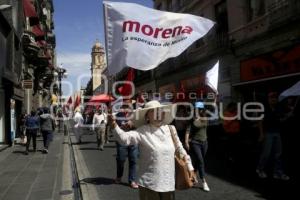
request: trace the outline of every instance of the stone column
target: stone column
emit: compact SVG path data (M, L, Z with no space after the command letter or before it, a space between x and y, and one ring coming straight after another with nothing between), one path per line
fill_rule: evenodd
M32 93L32 89L25 89L25 95L24 106L26 110L26 113L29 114L30 114L32 108L34 104L33 99Z
M4 143L5 137L5 92L1 85L0 86L0 143ZM1 84L1 82L0 83Z

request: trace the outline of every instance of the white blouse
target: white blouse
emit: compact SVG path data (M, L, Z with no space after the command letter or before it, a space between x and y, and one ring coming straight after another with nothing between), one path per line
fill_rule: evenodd
M118 126L114 129L118 142L124 145L139 145L140 154L139 165L139 177L138 184L143 187L150 189L157 192L166 192L175 191L175 147L172 138L170 130L168 125L164 125L158 128L150 125L145 125L135 130L127 132L124 131ZM177 135L175 134L178 145L178 150L181 156L187 156L187 161L189 170L194 170L190 158L184 149ZM171 126L175 133L177 132L174 126Z

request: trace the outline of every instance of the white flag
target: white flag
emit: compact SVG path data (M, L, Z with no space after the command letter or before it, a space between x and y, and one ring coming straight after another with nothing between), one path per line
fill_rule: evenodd
M106 39L109 73L114 75L125 67L130 67L141 70L149 70L154 68L164 61L169 58L178 56L188 47L194 42L205 35L213 26L214 22L208 19L201 17L188 14L181 14L161 11L148 8L137 4L131 3L109 2L105 1L104 4L105 17Z
M279 97L279 101L281 101L286 98L292 96L300 96L300 82L299 80L296 84L286 90L281 93Z
M218 86L219 70L219 60L210 70L206 72L206 84L212 88L217 94L218 92Z

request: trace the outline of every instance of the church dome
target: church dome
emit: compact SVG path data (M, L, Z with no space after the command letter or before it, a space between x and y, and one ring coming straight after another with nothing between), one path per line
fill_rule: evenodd
M95 43L95 45L94 43L92 50L93 48L93 52L99 52L104 53L104 48L101 43L100 43L98 39L97 39Z
M103 48L101 44L98 39L97 39L93 47L94 48Z

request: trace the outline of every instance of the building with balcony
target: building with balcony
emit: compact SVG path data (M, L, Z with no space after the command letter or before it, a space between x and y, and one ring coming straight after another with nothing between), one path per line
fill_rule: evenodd
M6 143L13 144L15 137L21 135L20 122L21 113L27 112L28 113L33 109L43 106L48 106L50 101L50 95L51 86L54 80L53 73L56 65L55 46L55 36L53 32L54 27L52 18L53 12L53 4L52 0L0 0L0 85L0 143Z
M52 94L53 93L57 93L58 89L57 85L52 82L57 81L54 76L54 72L56 68L56 54L55 50L56 44L54 31L53 13L54 9L52 0L23 0L23 4L25 20L25 26L22 40L23 44L24 66L24 80L32 83L32 87L30 86L25 88L25 108L28 113L31 108L35 109L42 106L49 106Z
M220 61L219 90L220 100L226 102L233 100L251 101L254 100L264 100L267 92L271 90L280 92L294 84L300 77L300 67L299 63L300 53L300 29L298 25L300 20L300 2L296 0L208 0L210 1L196 0L187 1L181 0L154 0L154 7L160 10L198 15L212 20L217 23L207 35L196 42L178 57L169 59L151 72L140 73L144 74L148 73L147 78L154 81L145 83L141 80L137 80L136 84L139 88L144 89L155 88L156 91L177 91L183 88L187 91L193 91L201 94L207 90L204 82L205 72L219 60Z
M22 54L21 39L23 31L23 21L24 17L22 14L22 2L18 1L7 1L1 0L0 3L0 72L1 70L0 77L0 143L7 143L12 144L14 136L18 131L17 120L16 116L22 113L21 112L24 96L24 91L22 88Z

